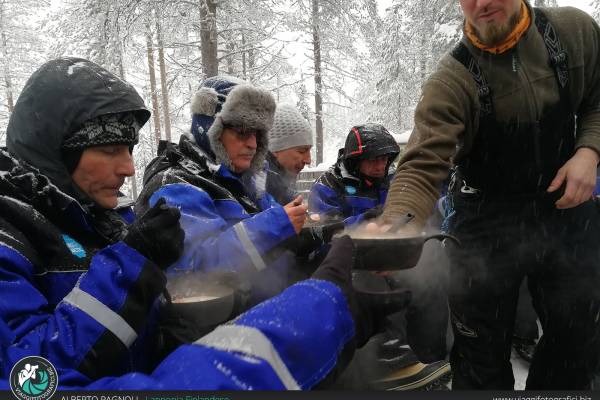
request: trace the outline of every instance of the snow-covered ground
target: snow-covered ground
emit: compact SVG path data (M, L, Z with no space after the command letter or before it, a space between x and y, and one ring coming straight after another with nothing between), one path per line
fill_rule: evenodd
M527 377L528 373L529 363L524 360L517 355L513 349L511 356L511 362L513 367L513 371L515 379L515 390L524 390Z

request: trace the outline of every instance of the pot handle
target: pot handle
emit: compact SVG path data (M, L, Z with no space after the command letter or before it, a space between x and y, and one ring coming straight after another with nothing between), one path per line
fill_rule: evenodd
M414 219L414 215L410 213L401 216L394 220L391 227L389 228L388 232L396 232L407 224Z
M425 242L431 239L436 239L442 242L447 239L448 239L454 242L456 246L461 246L461 244L460 240L456 237L452 235L443 233L438 233L440 234L435 234L425 237L424 242Z

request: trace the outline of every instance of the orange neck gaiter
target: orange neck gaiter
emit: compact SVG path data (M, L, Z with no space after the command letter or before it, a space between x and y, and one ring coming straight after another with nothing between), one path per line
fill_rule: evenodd
M529 10L523 1L521 3L520 18L514 29L506 38L503 42L495 46L489 46L481 42L477 36L473 27L467 21L465 24L464 31L466 36L473 44L473 45L482 50L495 54L501 54L515 46L516 44L529 27L531 20Z

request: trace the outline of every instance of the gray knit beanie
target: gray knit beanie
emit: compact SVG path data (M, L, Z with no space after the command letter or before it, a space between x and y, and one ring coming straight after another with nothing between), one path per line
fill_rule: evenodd
M274 122L273 126L269 132L269 151L275 152L299 146L313 146L312 129L308 121L302 115L297 108L292 105L286 104L282 104L277 106L274 118Z

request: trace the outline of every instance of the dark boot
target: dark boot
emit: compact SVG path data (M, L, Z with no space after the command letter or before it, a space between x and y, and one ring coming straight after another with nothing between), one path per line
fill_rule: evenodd
M536 345L536 341L532 339L528 339L515 336L513 338L513 347L516 353L524 360L530 363L532 361L535 350Z
M379 390L401 391L408 390L448 390L448 385L450 378L450 365L445 359L428 364L418 362L412 365L401 368L376 381L370 382L370 389Z

